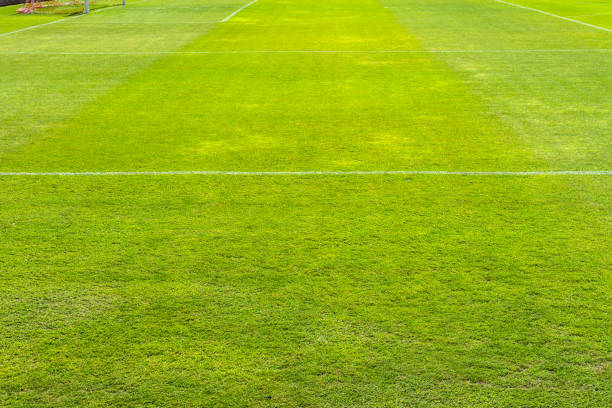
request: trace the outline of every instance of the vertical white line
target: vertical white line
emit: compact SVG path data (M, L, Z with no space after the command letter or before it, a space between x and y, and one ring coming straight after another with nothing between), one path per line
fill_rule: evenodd
M564 20L576 23L593 28L609 32L612 32L612 30L607 28L590 24L580 21L550 13L545 11L508 2L501 0L495 0L496 2L505 4L524 9L529 10L550 16L558 18Z
M222 22L226 22L228 21L237 14L248 7L258 2L258 0L255 0L251 2L242 7L235 11L224 19L220 21Z

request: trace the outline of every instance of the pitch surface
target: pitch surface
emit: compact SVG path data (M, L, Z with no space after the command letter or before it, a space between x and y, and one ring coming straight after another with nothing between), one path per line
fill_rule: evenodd
M144 0L51 24L57 17L13 15L14 8L4 8L0 17L0 172L156 172L179 171L285 172L338 172L343 174L226 175L0 176L0 405L4 407L171 406L335 407L526 406L604 406L610 403L610 242L612 214L611 175L423 175L341 173L391 171L499 172L611 171L612 9L607 1L520 0L517 4L550 13L546 14L492 0L261 0L221 23L246 3L234 0L174 1ZM549 14L579 20L603 29L578 24Z

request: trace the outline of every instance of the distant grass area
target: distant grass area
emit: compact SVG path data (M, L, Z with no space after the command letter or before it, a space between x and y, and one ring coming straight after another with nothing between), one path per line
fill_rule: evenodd
M602 407L611 404L612 176L436 176L345 175L339 176L0 176L0 407L447 407ZM0 38L0 172L222 170L264 171L397 170L498 171L612 170L612 53L612 34L489 0L261 0L225 23L219 22L247 2L237 0L143 1ZM612 10L607 1L512 1L530 6L611 28ZM39 23L44 16L14 16L9 8L1 8L0 33ZM305 52L301 51L406 51L410 53Z
M0 7L0 21L2 22L0 25L0 34L24 28L30 26L47 23L59 19L64 18L63 16L51 15L34 15L24 16L15 11L22 6L20 5L13 5L9 6Z

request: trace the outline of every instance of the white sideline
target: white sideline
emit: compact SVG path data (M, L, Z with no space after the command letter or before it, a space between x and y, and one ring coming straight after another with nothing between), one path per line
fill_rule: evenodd
M258 2L258 0L253 0L253 1L243 6L222 20L221 21L222 23L228 21L237 14L248 7Z
M446 54L493 53L546 53L599 52L611 52L612 49L604 48L587 48L585 49L515 49L483 50L234 50L202 51L168 51L104 52L30 52L26 51L4 52L0 51L0 55L156 55L160 54L167 55L195 55L200 54L204 55L233 54L338 54Z
M612 32L612 29L590 24L585 22L561 16L541 10L521 5L500 0L495 0L496 2L501 3L512 6L537 12L543 14L558 18L564 20L576 23L593 28L609 32Z
M577 175L612 175L612 171L110 171L106 172L0 172L0 176L155 176L172 175L245 176L332 176L371 175L439 175L462 176L550 176Z

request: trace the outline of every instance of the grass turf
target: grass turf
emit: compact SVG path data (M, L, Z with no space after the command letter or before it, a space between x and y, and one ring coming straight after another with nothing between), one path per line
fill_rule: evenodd
M433 176L247 177L0 177L0 406L491 406L604 406L610 403L610 176L464 177ZM0 171L229 170L610 170L610 52L611 34L489 0L286 1L261 0L224 24L217 23L245 3L235 1L165 2L150 0L0 38L2 106L0 113ZM609 27L612 15L606 2L522 1L524 5L561 15L596 15L582 21ZM163 54L159 52L227 51L318 50L322 51L411 50L410 54L326 53ZM39 17L23 16L19 24L40 24ZM428 53L424 50L479 51L463 53Z

